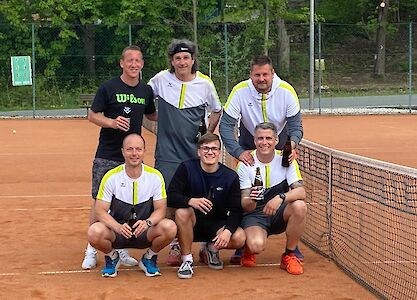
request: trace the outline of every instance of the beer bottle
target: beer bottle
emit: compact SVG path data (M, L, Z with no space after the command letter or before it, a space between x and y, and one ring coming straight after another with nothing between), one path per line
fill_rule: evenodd
M282 153L282 166L285 167L289 167L289 156L291 155L292 149L290 137L289 136L284 146Z
M256 199L256 201L262 201L264 198L264 193L263 182L260 170L260 167L256 167L256 171L255 178L253 186L256 190L261 191Z
M131 227L132 235L130 239L134 239L136 238L133 234L135 229L133 227L134 225L137 221L137 215L134 206L132 206L130 212L128 221L128 225Z

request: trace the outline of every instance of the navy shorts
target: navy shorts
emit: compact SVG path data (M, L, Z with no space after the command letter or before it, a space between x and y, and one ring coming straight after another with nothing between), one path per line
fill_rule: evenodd
M122 164L122 162L109 160L100 158L95 158L93 162L92 169L92 199L96 199L101 181L104 175L110 170Z
M141 234L136 238L132 239L127 239L121 235L116 233L115 232L116 237L115 241L112 244L113 248L116 249L132 248L143 249L147 248L151 246L152 242L148 241L147 236L147 231L149 230L147 230Z
M194 233L193 240L195 242L212 242L213 238L217 235L218 230L224 226L225 226L226 222L226 220L220 219L215 219L203 218L199 219L196 215L196 223L193 229L193 235Z
M268 235L275 234L279 234L285 232L287 224L284 220L284 211L288 203L282 203L275 214L276 215L270 216L265 215L262 211L264 206L257 207L254 211L248 212L243 214L242 223L242 228L245 229L252 226L258 226L262 228L266 231Z

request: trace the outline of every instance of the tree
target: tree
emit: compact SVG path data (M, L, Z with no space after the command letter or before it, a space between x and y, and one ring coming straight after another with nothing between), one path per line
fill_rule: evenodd
M387 18L389 6L389 0L382 0L378 8L378 25L376 37L376 49L374 69L374 74L377 76L385 76L385 60L386 46L387 24Z

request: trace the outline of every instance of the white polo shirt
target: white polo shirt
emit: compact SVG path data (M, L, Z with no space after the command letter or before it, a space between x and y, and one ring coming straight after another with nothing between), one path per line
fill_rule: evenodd
M237 172L239 176L240 188L243 189L251 188L253 184L255 178L256 172L256 167L260 167L261 175L263 182L263 186L267 189L272 187L286 180L289 186L295 182L303 180L302 178L297 161L294 159L288 168L281 166L282 157L281 150L275 150L275 155L272 161L266 164L259 161L256 155L256 150L250 152L254 158L255 164L254 166L246 166L243 162L239 162L237 168Z
M123 164L108 171L104 176L102 180L98 191L97 200L100 200L111 203L114 197L124 203L136 205L147 201L152 198L155 201L166 198L165 184L161 173L157 170L142 163L142 172L140 177L136 179L133 179L128 176L125 170L125 165Z
M240 118L240 121L251 134L254 135L254 130L256 125L263 122L271 122L277 126L278 134L282 131L286 124L286 118L294 116L300 111L300 106L298 97L293 87L288 83L282 80L274 73L272 88L270 92L266 94L262 94L257 91L254 86L251 79L249 79L238 84L233 88L223 109L228 115L237 120Z
M148 83L152 88L155 96L160 96L164 100L173 106L179 109L185 109L199 106L203 106L210 111L219 112L221 109L221 104L215 87L211 79L207 76L198 71L196 72L196 76L193 80L186 82L179 80L174 73L170 73L168 70L164 70L155 75Z

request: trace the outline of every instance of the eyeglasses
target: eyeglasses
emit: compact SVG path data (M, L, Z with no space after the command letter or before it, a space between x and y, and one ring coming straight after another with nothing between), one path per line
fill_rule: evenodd
M202 153L206 153L204 154L208 153L210 150L215 154L217 154L220 150L220 148L218 147L213 147L203 146L199 148L204 152Z

